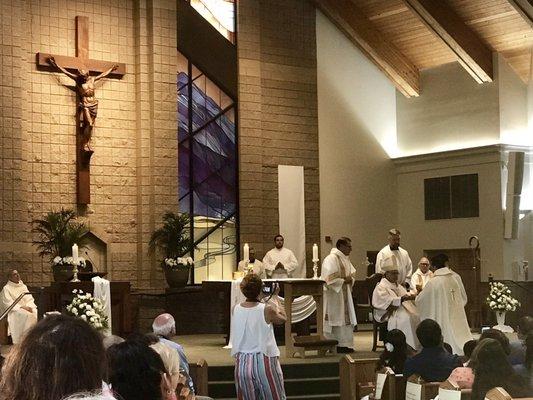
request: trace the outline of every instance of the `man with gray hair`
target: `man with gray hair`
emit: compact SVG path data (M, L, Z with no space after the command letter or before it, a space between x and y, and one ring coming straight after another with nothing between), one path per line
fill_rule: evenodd
M185 378L186 382L185 384L194 395L194 385L189 374L189 364L182 346L169 339L176 334L176 330L174 317L170 314L164 313L155 318L152 326L154 334L158 336L160 341L164 344L177 351L180 361L180 372Z

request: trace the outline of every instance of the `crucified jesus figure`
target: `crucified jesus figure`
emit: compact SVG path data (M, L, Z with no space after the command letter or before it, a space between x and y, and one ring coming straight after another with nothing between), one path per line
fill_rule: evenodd
M81 101L78 106L79 117L81 132L81 150L92 154L92 150L90 146L92 131L97 115L98 101L95 97L95 84L100 80L106 77L112 72L118 68L117 63L109 69L94 77L90 76L89 71L82 69L78 70L78 73L71 73L55 61L54 56L47 59L49 64L58 69L76 82L76 89Z

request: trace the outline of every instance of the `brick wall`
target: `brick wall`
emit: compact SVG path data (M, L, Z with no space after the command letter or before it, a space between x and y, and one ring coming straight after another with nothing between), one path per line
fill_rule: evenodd
M278 164L304 166L307 260L311 260L311 245L320 241L319 203L318 140L316 65L315 9L311 2L296 0L241 0L238 9L239 109L240 201L240 235L241 243L247 242L254 246L261 257L273 246L273 236L278 233L278 216L277 169Z
M176 31L175 2L171 0L107 1L103 4L100 0L71 1L65 0L35 1L3 0L1 4L0 69L1 106L0 111L0 273L15 267L20 270L24 280L33 285L46 284L51 278L49 262L39 258L33 245L29 222L49 211L63 207L76 209L75 154L75 94L63 85L73 83L60 74L38 71L35 64L35 52L75 56L75 15L89 16L90 58L126 63L127 75L121 80L105 80L95 93L99 101L98 116L93 134L95 152L92 158L91 177L92 204L79 211L83 218L107 245L107 270L113 280L129 280L135 287L163 286L163 275L146 253L149 235L165 210L177 208L176 76Z

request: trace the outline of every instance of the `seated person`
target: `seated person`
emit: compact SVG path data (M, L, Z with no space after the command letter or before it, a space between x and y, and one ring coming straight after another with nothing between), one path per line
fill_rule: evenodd
M388 321L387 326L388 330L399 329L404 332L408 346L416 350L420 347L415 332L420 321L415 304L411 300L415 299L416 294L409 294L403 286L398 284L399 274L398 268L393 257L389 257L382 261L381 268L384 276L375 288L372 297L372 305L374 308L374 317L379 322L383 322Z
M278 234L274 239L275 243L275 247L267 252L263 260L264 267L269 278L277 279L288 278L292 277L292 274L298 266L297 259L292 251L284 247L284 240L283 236Z
M462 365L460 357L447 352L442 345L443 341L442 332L438 323L430 319L426 319L421 322L417 328L416 333L419 340L422 346L422 350L414 356L406 360L403 374L407 378L414 374L420 375L425 381L430 382L434 381L439 382L446 380L454 369Z
M524 316L518 320L517 332L518 340L510 341L510 348L511 352L509 356L509 360L512 365L524 365L525 360L526 350L525 340L529 333L533 334L533 317L529 316Z
M508 360L508 356L498 341L493 339L481 339L472 354L471 363L474 373L474 381L472 387L471 400L483 400L487 392L493 388L497 387L501 387L509 393L513 398L520 397L528 397L533 395L533 393L527 382L517 374L514 371Z
M376 372L387 367L391 369L396 374L402 374L404 370L404 365L407 357L412 356L413 352L408 348L405 335L401 330L393 329L387 333L387 336L385 340L385 351L381 354L376 367Z
M102 389L102 382L106 377L106 355L103 347L101 335L88 324L80 318L63 315L52 315L41 320L30 329L24 336L20 344L12 348L7 356L3 366L0 384L0 399L7 399L58 400L75 393Z
M158 353L141 341L128 339L124 342L112 346L107 350L108 370L109 381L113 391L119 398L129 400L176 400L176 395L172 390L169 376L164 364Z
M175 350L179 356L180 368L180 372L185 377L186 385L194 394L194 386L191 378L189 374L189 363L182 346L170 339L176 335L176 330L174 317L171 314L165 313L156 317L152 325L153 333L158 336L161 342Z
M20 342L24 333L37 322L37 307L35 304L33 296L30 294L22 297L15 307L10 311L7 318L8 324L8 332L11 336L13 343L16 344ZM26 285L21 281L20 276L17 270L12 270L8 276L8 281L0 293L0 313L4 312L20 295L29 291Z
M266 278L265 269L262 262L255 258L255 249L250 247L249 252L249 260L241 260L238 264L238 271L247 272L249 271L257 275L264 280Z
M466 342L463 348L464 355L463 360L463 366L455 368L450 375L447 380L453 384L461 389L471 389L473 383L474 377L472 368L469 366L470 360L471 355L478 342L477 340L471 340Z

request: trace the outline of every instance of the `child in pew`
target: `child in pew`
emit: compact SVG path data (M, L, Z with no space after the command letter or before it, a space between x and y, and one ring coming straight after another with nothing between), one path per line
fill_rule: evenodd
M376 366L376 372L384 368L389 367L396 374L402 374L403 372L406 359L414 354L407 345L405 333L397 329L393 329L387 333L385 344L385 351L381 354Z
M455 368L447 379L448 381L461 389L471 389L474 379L473 371L469 364L472 353L477 344L477 340L470 340L464 344L463 348L464 356L463 362L463 366Z
M456 367L463 366L459 356L450 354L443 346L443 340L441 328L437 322L431 319L426 319L418 325L416 332L418 338L423 348L418 354L406 360L403 375L407 378L414 374L418 374L427 382L441 382L447 379L447 378Z
M471 400L483 400L487 392L491 389L497 387L501 387L507 391L513 398L528 397L533 395L533 391L528 382L516 374L508 360L508 355L503 349L500 343L494 339L481 339L473 352L470 364L474 373L474 381L472 387L472 391Z

